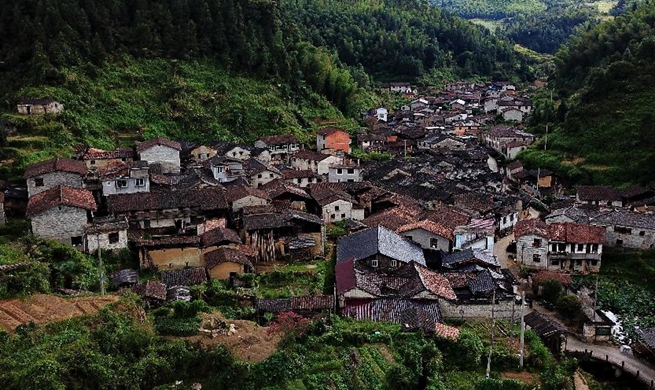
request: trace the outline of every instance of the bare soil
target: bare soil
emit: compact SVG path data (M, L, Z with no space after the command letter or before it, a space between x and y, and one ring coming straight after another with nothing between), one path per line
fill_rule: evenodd
M32 321L39 325L62 320L78 316L95 313L106 305L117 301L119 297L114 295L68 298L64 298L53 295L37 294L21 300L15 299L0 301L0 327L9 332L14 332L16 327L22 324L26 324Z
M527 384L535 384L540 385L540 379L537 374L523 371L524 372L505 372L501 373L501 379L512 379L520 381Z
M236 332L235 334L220 334L212 337L209 333L183 338L192 342L196 342L205 347L210 348L220 344L230 350L235 358L251 363L257 363L265 360L275 352L281 339L281 335L276 333L270 334L267 327L262 327L251 321L225 319L215 313L202 315L203 320L214 317L223 321L229 325L234 324Z

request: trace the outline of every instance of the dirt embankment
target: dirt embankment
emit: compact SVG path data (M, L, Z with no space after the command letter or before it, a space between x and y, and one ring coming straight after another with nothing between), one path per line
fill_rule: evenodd
M118 300L120 298L114 295L68 298L63 298L53 295L37 294L21 300L15 299L0 301L0 327L9 332L13 332L17 326L28 323L32 321L40 325L82 315L95 313L105 306Z

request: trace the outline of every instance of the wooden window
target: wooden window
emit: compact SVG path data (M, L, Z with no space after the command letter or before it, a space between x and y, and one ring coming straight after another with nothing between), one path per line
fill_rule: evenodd
M108 240L110 244L114 244L119 242L119 234L118 232L108 233Z
M533 262L537 263L541 262L541 258L540 255L536 254L534 254L533 257Z
M540 239L534 239L533 243L533 247L541 247L542 240Z
M42 178L35 178L34 181L36 187L39 187L44 186L44 179Z
M142 178L137 178L136 181L136 186L141 187L145 186L145 180Z
M119 188L124 188L128 186L127 180L123 179L121 179L116 181L116 186Z

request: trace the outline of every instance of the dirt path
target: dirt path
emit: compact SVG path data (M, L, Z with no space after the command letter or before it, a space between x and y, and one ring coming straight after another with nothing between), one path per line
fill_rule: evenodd
M0 301L0 328L13 333L18 325L29 323L31 321L39 325L57 321L77 316L94 313L110 303L117 301L119 297L114 295L83 297L73 298L67 299L52 295L41 294L37 294L21 300L16 299Z
M589 390L586 380L582 377L578 371L576 371L573 377L575 390Z

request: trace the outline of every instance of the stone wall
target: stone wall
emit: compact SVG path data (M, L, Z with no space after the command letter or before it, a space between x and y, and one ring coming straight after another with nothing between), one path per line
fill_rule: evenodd
M343 200L337 200L325 206L322 209L323 219L326 224L337 222L346 219L351 218L352 206L350 202Z
M82 177L78 174L67 172L51 172L53 173L48 173L32 178L27 179L28 196L31 197L37 194L59 185L64 185L76 188L84 188ZM35 181L37 179L43 179L43 186L36 186Z
M411 240L419 245L425 249L436 249L441 250L445 252L450 252L452 248L451 247L451 241L443 237L438 236L422 229L415 229L400 233L406 237L411 237ZM437 245L436 247L429 245L432 238L437 239Z
M517 239L517 258L519 262L527 266L537 268L548 268L548 241L546 238L534 235L526 235ZM535 261L535 256L538 256L539 261ZM539 239L538 243L534 242Z
M179 151L169 147L161 145L155 145L146 149L139 153L140 159L146 161L150 164L157 163L161 163L166 173L179 172L180 166L180 158Z
M266 199L264 199L254 196L249 195L237 200L232 203L232 211L236 212L236 211L240 210L244 207L249 206L254 206L265 205L268 203Z
M71 244L71 237L83 237L87 223L87 210L80 208L62 205L63 206L54 207L36 216L31 219L32 232L38 237L52 239Z
M489 303L454 303L440 299L440 306L442 315L444 319L469 319L492 318L492 305ZM515 305L513 300L500 300L493 308L495 318L509 320L513 317L515 321L519 321L520 309L520 305Z
M655 230L651 230L640 228L631 228L629 233L621 233L616 231L614 226L606 226L606 245L610 247L622 247L632 249L638 249L643 250L655 248ZM616 244L620 242L620 246Z

